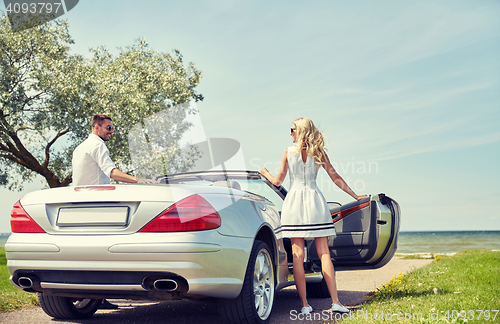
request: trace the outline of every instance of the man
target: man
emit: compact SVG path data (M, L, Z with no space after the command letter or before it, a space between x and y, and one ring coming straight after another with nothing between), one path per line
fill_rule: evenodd
M156 183L156 181L151 179L141 179L127 174L119 170L110 158L109 151L105 144L110 138L114 131L114 127L110 116L99 114L92 117L92 132L87 139L76 148L73 153L72 164L73 170L72 181L74 186L87 185L109 184L111 179L122 182L132 183L149 184Z
M107 115L99 114L92 117L92 132L87 139L80 144L74 151L72 161L73 173L72 177L74 186L89 185L109 184L111 179L122 182L147 184L158 183L154 180L137 178L127 174L119 170L110 158L109 151L105 144L106 141L109 141L114 129L111 118ZM102 309L115 309L119 306L111 303L104 299L100 307Z

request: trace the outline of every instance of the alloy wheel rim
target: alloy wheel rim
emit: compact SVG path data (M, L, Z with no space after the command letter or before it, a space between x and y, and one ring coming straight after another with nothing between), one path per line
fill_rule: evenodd
M271 259L270 255L266 249L261 249L258 254L255 262L254 273L254 286L253 284L254 292L254 306L259 317L263 320L267 319L271 312L274 296L274 276Z

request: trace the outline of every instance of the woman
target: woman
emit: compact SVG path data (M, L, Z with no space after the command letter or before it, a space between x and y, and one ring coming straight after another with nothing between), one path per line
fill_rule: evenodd
M297 145L288 148L283 155L280 168L276 177L272 176L266 168L261 168L260 173L277 186L281 185L289 168L291 185L283 204L281 219L283 236L291 239L292 247L294 276L302 307L301 312L307 314L311 312L313 308L307 303L306 294L305 273L303 268L304 256L304 238L310 239L314 238L317 252L322 264L322 270L332 301L332 312L350 312L339 301L336 286L334 268L330 256L328 244L328 236L336 235L329 208L325 199L316 184L316 178L320 166L324 167L333 182L356 200L366 197L356 195L335 170L331 164L325 151L323 135L308 118L302 117L295 120L291 129L291 134L293 141Z

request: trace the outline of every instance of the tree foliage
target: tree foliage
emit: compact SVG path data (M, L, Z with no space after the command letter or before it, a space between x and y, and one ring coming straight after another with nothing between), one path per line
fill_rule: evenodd
M115 125L115 133L107 144L113 160L125 171L130 171L131 163L127 140L128 131L149 116L178 104L204 99L195 89L201 79L201 73L192 63L184 64L181 53L174 49L173 54L161 53L150 49L144 40L138 40L132 45L120 49L115 57L104 46L91 50L91 58L87 59L80 55L70 53L70 46L73 42L68 31L67 21L57 20L19 32L12 32L6 16L1 16L0 24L0 184L11 189L21 189L24 182L31 180L38 174L45 178L49 187L67 186L71 181L71 158L73 149L88 136L91 130L90 119L95 113L103 113L111 116ZM166 133L180 131L173 129L165 129ZM190 111L179 111L182 117Z

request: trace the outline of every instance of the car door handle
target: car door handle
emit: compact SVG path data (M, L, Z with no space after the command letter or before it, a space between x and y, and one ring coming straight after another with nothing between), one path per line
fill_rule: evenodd
M263 203L259 202L255 202L255 203L259 208L260 209L263 211L267 210L266 209L266 207Z

